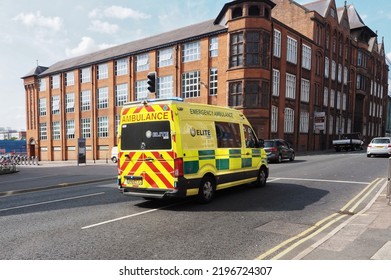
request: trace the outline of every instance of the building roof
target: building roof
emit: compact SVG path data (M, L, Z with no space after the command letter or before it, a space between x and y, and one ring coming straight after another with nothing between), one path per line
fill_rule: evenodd
M301 5L310 11L315 11L321 15L322 17L326 17L327 12L330 5L330 1L332 0L319 0L317 1Z
M40 66L38 65L37 67L33 69L25 75L22 78L22 79L28 77L33 76L37 76L39 75L48 69L48 67Z
M227 28L221 25L217 25L212 22L215 20L210 20L204 22L177 29L150 37L109 48L81 56L57 62L48 68L40 76L44 76L78 68L88 66L92 64L111 60L148 51L152 49L167 47L174 44L188 41L203 37L208 35L226 32Z
M353 5L349 5L347 6L349 22L351 30L358 29L363 29L367 31L372 37L377 37L377 34L374 32L367 26L365 24L358 13Z

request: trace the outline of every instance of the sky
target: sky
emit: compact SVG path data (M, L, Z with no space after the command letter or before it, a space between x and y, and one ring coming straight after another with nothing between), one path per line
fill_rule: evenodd
M88 1L70 0L0 0L0 128L9 128L20 130L26 130L25 92L22 77L39 65L48 67L59 61L150 36L193 24L216 18L223 7L229 0L152 0L148 1L140 0L92 0ZM378 33L379 43L384 36L386 54L391 60L391 0L377 0L375 6L373 0L350 0L347 4L353 4L367 26ZM336 0L337 7L344 6L344 0ZM314 0L296 0L301 4L312 2Z

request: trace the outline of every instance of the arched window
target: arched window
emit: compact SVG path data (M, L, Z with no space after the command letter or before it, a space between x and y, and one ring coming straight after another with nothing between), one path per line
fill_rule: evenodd
M240 7L233 9L232 14L232 19L233 19L237 18L242 17L243 14L242 9L243 8Z

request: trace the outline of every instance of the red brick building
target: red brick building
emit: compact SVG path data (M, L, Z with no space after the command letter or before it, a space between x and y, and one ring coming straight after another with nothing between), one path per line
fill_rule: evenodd
M86 139L87 159L103 159L109 156L111 147L115 145L121 107L124 102L148 98L147 73L157 71L157 98L182 97L187 101L234 107L244 112L254 127L260 138L285 138L299 151L330 149L331 141L343 133L360 132L368 139L385 133L388 84L388 67L386 63L383 42L378 42L377 34L364 24L357 12L352 5L336 8L334 0L322 0L304 5L288 0L239 0L226 3L215 19L86 55L58 62L49 67L40 66L23 77L26 97L28 153L44 160L73 160L77 158L77 145L79 137Z

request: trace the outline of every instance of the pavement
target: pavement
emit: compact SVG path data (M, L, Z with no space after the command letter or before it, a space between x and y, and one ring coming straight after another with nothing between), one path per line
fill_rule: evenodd
M290 259L317 260L391 260L391 206L390 199L387 195L388 187L391 182L387 180L377 193L364 209L355 214L324 237L313 244L305 250ZM0 184L0 197L25 192L64 187L79 184L85 184L93 182L106 181L113 181L114 186L116 178L117 165L107 160L99 160L97 161L87 161L87 163L78 165L76 161L56 162L39 162L39 165L35 165L17 166L17 170L24 171L13 174L1 175ZM42 186L41 180L34 180L34 172L38 167L40 170L40 176L44 177L46 185ZM7 182L23 182L20 184L7 184Z

